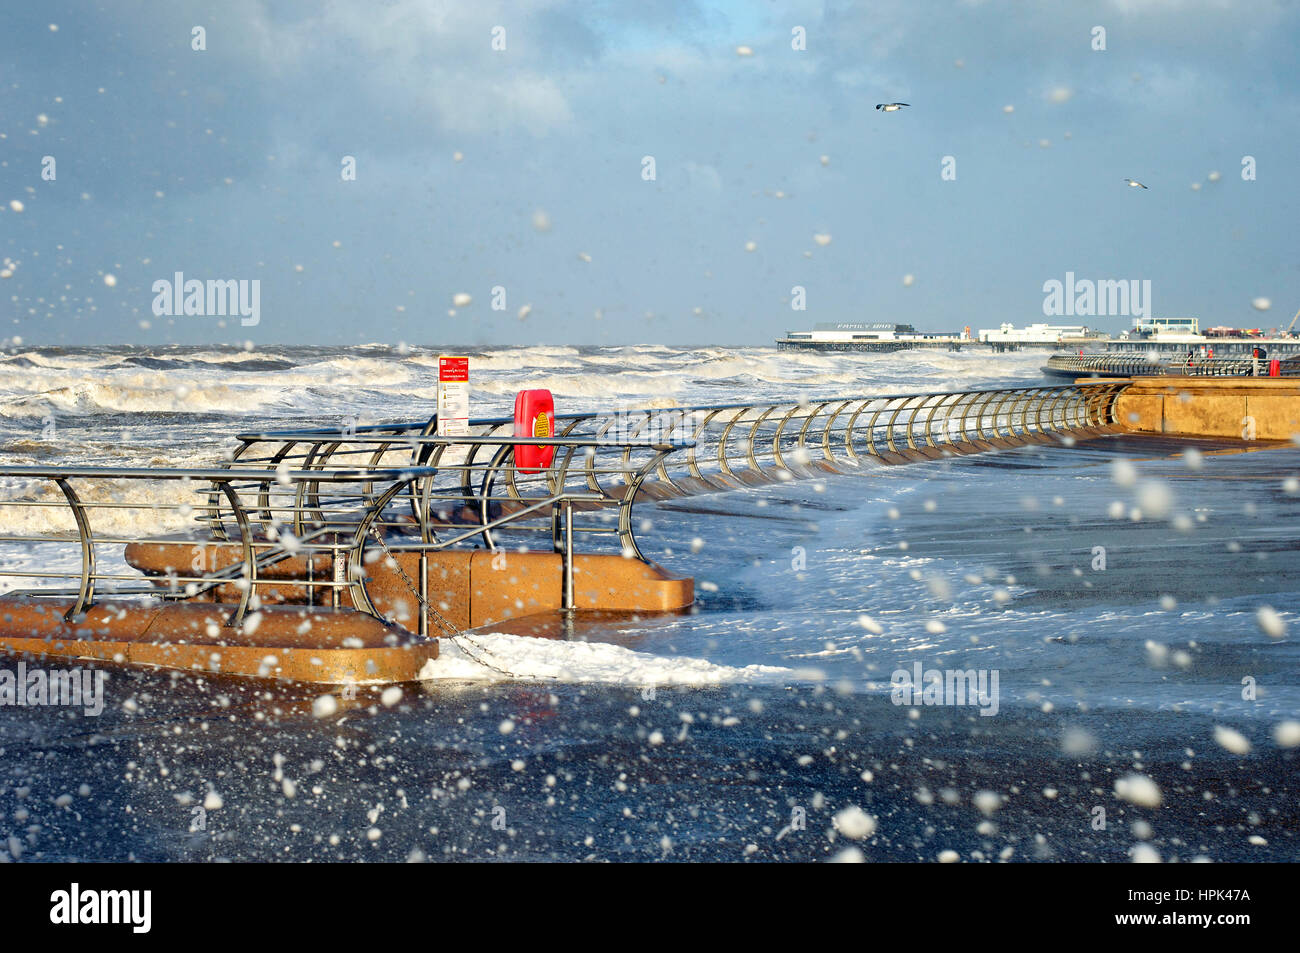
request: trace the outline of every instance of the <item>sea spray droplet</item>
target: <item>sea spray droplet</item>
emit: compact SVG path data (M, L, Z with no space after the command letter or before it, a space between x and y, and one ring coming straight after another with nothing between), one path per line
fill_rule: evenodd
M1261 606L1256 612L1256 621L1262 631L1271 638L1279 639L1285 637L1287 628L1286 624L1277 611L1270 606Z
M1114 787L1116 796L1135 805L1151 808L1157 808L1161 806L1162 796L1159 788L1151 778L1140 774L1130 774L1116 780Z
M1248 739L1239 732L1226 726L1218 725L1214 729L1214 738L1216 743L1231 753L1241 756L1247 755L1251 749L1251 745Z
M998 793L988 790L980 790L974 796L973 801L977 809L986 816L990 816L1002 806L1002 798Z
M851 846L834 855L829 862L832 863L865 863L866 859L865 856L859 848Z
M1300 746L1300 721L1288 720L1279 723L1274 727L1273 734L1275 740L1280 747L1289 748Z
M1070 756L1088 756L1095 752L1098 746L1097 739L1088 731L1078 728L1072 728L1065 731L1062 741L1062 752Z
M1124 487L1132 487L1137 481L1137 470L1129 460L1117 459L1112 463L1112 478L1117 485Z
M833 817L833 823L836 829L846 837L856 840L864 839L872 836L877 828L877 819L856 806L851 806L839 812Z
M1139 507L1146 516L1155 519L1162 519L1167 516L1173 504L1173 495L1168 485L1160 481L1145 481L1140 486L1137 493Z
M1161 863L1161 858L1159 852L1149 844L1144 843L1140 843L1133 846L1130 850L1130 855L1132 863Z
M1147 653L1149 663L1154 666L1161 666L1167 663L1169 652L1168 648L1164 644L1158 643L1152 640L1147 640L1144 645Z

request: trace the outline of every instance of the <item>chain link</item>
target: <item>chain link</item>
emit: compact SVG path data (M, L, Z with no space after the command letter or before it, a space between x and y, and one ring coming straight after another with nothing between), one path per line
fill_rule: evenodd
M450 640L472 661L497 673L513 679L520 679L525 677L487 661L478 654L490 652L449 621L421 596L415 583L403 568L400 562L388 547L385 540L376 523L371 523L370 531L396 569L412 595L444 637ZM557 679L556 675L528 676L538 678Z

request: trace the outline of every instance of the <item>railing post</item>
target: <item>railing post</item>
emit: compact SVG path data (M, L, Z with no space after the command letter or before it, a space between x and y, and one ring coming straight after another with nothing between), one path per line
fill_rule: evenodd
M429 596L428 577L428 554L427 549L421 549L419 557L419 595L421 603L419 610L418 634L425 638L429 638L429 622L427 609Z
M251 527L246 510L241 503L237 492L228 480L219 482L221 491L228 501L240 532L243 564L242 579L244 586L238 606L226 622L227 627L238 628L243 624L249 605L256 592L257 582L256 555Z
M341 589L346 584L347 568L347 554L341 548L341 534L335 532L333 536L332 563L332 580L333 584L330 588L330 607L336 609L341 608Z
M72 510L78 533L81 546L82 564L79 592L76 602L65 614L64 619L69 622L75 622L93 602L95 585L96 564L92 530L83 505L67 480L62 478L56 478L55 482L63 493Z
M573 530L572 501L565 499L563 503L565 530L564 554L563 559L563 607L565 611L571 613L575 607L574 601Z

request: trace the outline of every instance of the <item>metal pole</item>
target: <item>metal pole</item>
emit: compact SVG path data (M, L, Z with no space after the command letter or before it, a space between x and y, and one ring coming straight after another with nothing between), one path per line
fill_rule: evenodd
M334 540L332 554L333 576L333 584L331 588L330 606L336 609L340 607L341 588L346 582L346 553L339 545L340 534L334 534Z
M563 608L570 613L574 610L573 557L573 527L572 504L567 498L564 503L565 538L563 596Z
M429 625L428 613L425 608L428 604L428 550L421 549L419 559L419 595L421 604L418 610L419 614L418 632L421 637L429 638L428 624Z

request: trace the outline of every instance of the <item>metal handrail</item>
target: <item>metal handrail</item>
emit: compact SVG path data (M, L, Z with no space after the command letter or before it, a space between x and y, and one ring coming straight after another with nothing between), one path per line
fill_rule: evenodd
M227 466L202 468L0 467L0 479L46 481L62 499L0 500L0 507L67 507L76 536L0 535L0 542L79 543L80 568L71 572L12 570L0 575L73 580L72 589L29 589L25 594L74 596L65 617L74 622L113 584L140 579L101 566L96 548L106 544L159 542L161 537L98 533L91 518L95 510L158 509L158 503L89 499L78 481L178 481L190 484L203 501L187 508L209 537L193 544L235 550L230 564L191 573L167 573L167 591L151 585L117 586L111 594L189 598L233 583L240 596L226 623L238 626L260 604L259 587L284 583L267 571L295 554L306 558L306 579L293 579L312 599L323 590L336 606L345 590L359 610L378 615L366 589L365 548L372 532L391 538L394 550L427 552L475 542L496 550L499 534L549 533L552 550L563 553L570 574L573 532L615 535L623 554L644 560L633 531L632 506L642 495L671 496L854 469L873 458L893 462L948 452L973 452L1050 433L1068 434L1116 423L1114 404L1124 382L1091 383L763 402L559 415L554 438L514 437L511 418L475 419L468 436L437 436L435 420L334 430L306 429L245 434ZM519 445L555 447L550 465L526 472L514 460ZM328 557L335 571L329 579L316 578L313 560ZM575 511L597 516L593 525L573 527Z
M390 426L365 432L325 432L316 440L294 436L273 445L264 459L283 467L291 459L322 468L337 457L350 457L372 467L394 455L412 460L427 473L409 485L409 505L426 541L433 538L432 526L448 529L473 528L485 548L497 549L492 523L494 509L505 508L516 512L539 497L566 494L566 483L574 483L567 495L594 490L601 502L583 501L592 506L618 506L616 527L602 531L618 534L621 550L644 560L632 529L631 509L645 480L672 452L692 446L691 441L674 438L639 439L598 436L519 437L492 434L449 437L426 434L403 434L398 440ZM294 508L295 532L301 532L300 522L315 523L323 518L314 482L307 478L299 486ZM514 464L513 449L521 445L549 446L557 448L551 465L537 474L526 474ZM226 519L215 486L209 491L208 524L215 538L227 538ZM270 520L276 509L269 504L272 482L265 479L260 486L256 511L260 520ZM569 472L575 452L582 451L587 460L581 474ZM598 451L620 458L600 467L594 462ZM256 442L246 442L236 453L232 468L246 461L241 454ZM447 450L463 453L464 460L448 460ZM513 521L510 530L525 530L521 519ZM644 457L637 463L628 462L634 450ZM598 479L608 477L609 488L603 488ZM496 492L497 485L504 485L504 494ZM480 461L480 451L492 453ZM578 488L579 476L586 484Z
M1190 363L1185 360L1153 360L1147 357L1118 354L1055 354L1048 358L1046 368L1051 371L1074 375L1103 374L1110 376L1183 376L1246 377L1267 375L1268 359L1240 358L1204 358L1194 357ZM1281 376L1300 376L1300 360L1281 360Z
M98 570L97 547L110 543L156 542L157 537L96 536L89 514L102 506L99 502L86 500L73 489L72 480L111 480L138 484L145 481L174 481L207 483L225 499L225 505L239 530L237 539L223 541L239 549L239 561L223 570L196 576L173 575L173 582L193 582L196 588L185 596L238 578L239 602L226 623L235 626L241 624L255 598L259 582L258 569L289 554L284 545L265 535L259 539L249 518L249 507L240 492L241 484L272 480L292 486L309 480L317 484L353 484L362 479L389 481L397 491L415 480L435 473L432 469L408 467L367 470L343 469L310 471L206 468L118 468L94 466L0 466L0 479L47 480L58 486L74 519L81 556L80 572L70 575L50 570L6 570L0 575L46 579L68 577L76 580L75 600L64 616L68 622L78 621L95 601L103 581L139 578ZM310 551L339 551L338 543L317 543L314 537L349 530L353 521L342 519L335 524L322 527L305 542L294 540L297 545ZM358 523L367 525L381 513L393 490L362 511ZM9 534L0 536L0 542L66 542L54 534L42 537ZM147 510L159 508L157 503L127 503L117 500L104 503L102 508ZM49 501L0 499L0 508L43 506ZM18 592L25 595L64 594L64 590L41 589Z
M1115 423L1114 400L1121 385L1098 383L826 398L806 401L773 401L556 415L558 436L549 441L499 435L513 424L513 417L471 418L471 437L454 439L498 448L490 464L478 461L478 445L458 464L445 462L446 438L435 437L436 420L375 425L346 431L309 428L242 433L231 466L243 461L312 459L313 465L341 457L376 462L394 454L405 454L414 462L456 470L466 501L486 496L473 483L500 469L513 497L522 478L506 452L507 445L555 443L556 461L545 476L552 492L571 480L592 491L610 494L600 477L617 477L625 494L648 485L659 495L680 495L807 475L811 467L854 468L866 457L892 459L901 454L979 444L992 438L1023 439L1037 433L1062 432ZM645 437L667 439L689 451L684 458L632 461L638 442L647 455L656 444ZM600 467L596 461L612 445L621 459ZM578 472L571 465L577 448L585 449L585 466ZM815 462L813 448L821 448Z
M304 588L310 605L318 591L327 591L334 607L347 590L356 609L381 618L367 590L366 545L373 530L391 536L384 548L425 553L456 547L477 536L520 528L518 524L548 516L551 525L531 528L552 532L552 549L563 554L566 584L571 595L574 505L609 504L607 495L564 491L527 501L517 509L498 513L474 525L439 522L431 507L436 496L412 493L413 486L440 474L439 468L416 466L318 469L192 468L148 468L0 466L0 479L21 480L23 492L45 481L59 489L63 500L0 497L0 509L60 507L70 512L76 536L53 532L0 534L0 543L77 544L81 556L79 569L64 571L54 568L0 570L0 577L71 581L72 586L12 590L9 595L72 598L63 618L75 623L103 596L148 596L168 600L191 599L233 583L239 596L225 623L237 627L262 604L258 587L285 585L285 577L265 575L269 567L297 555L306 559L306 578L292 578L292 585ZM212 538L97 533L91 515L98 509L185 512L201 526L229 522L234 530ZM171 570L142 585L140 575L102 567L97 554L105 544L190 544L198 551L191 574ZM218 504L162 506L155 500L122 500L122 485L142 493L157 481L192 482ZM578 527L582 532L618 534L622 551L642 559L629 513L636 494L633 485L621 500L618 527ZM95 501L73 487L78 480L109 483L115 498ZM391 506L403 493L425 502L416 512L416 525ZM313 559L327 557L335 569L331 579L318 579L312 571ZM234 550L234 558L225 567L209 561L209 548ZM659 443L655 460L678 448Z

